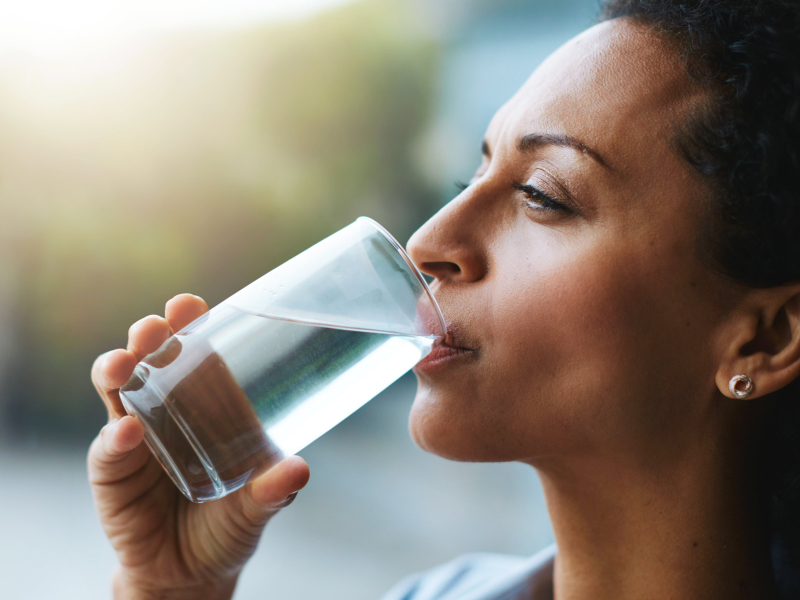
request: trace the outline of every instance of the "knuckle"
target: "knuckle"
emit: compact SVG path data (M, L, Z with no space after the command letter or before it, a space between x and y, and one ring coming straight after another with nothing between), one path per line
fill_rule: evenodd
M92 364L91 371L92 380L96 382L98 374L101 372L109 353L110 352L106 352L99 355Z
M112 426L120 420L115 418L105 425L100 431L90 447L89 455L94 458L98 465L106 465L111 463L126 453L120 452L114 448L112 438L110 434Z
M90 445L87 455L87 461L90 472L90 474L98 469L107 462L107 457L103 447L103 430L101 430Z
M178 302L191 295L183 293L182 294L178 294L169 299L166 303L166 307L168 308L175 304L177 302Z
M98 435L98 455L103 457L107 457L111 455L111 446L109 438L109 427L113 421L104 426L100 431Z
M102 388L106 390L113 389L109 381L109 374L115 378L117 373L122 369L126 368L125 362L132 356L125 349L117 349L106 353L102 357L102 362L96 360L96 370L93 368L93 381Z
M198 305L207 310L207 305L204 299L199 296L189 293L183 293L175 296L167 302L167 307L174 307L175 304L182 304L187 303L193 305Z
M128 331L129 336L134 334L144 325L148 323L151 319L153 315L149 315L135 321L129 328Z
M168 325L165 318L157 315L149 315L133 323L128 331L129 341L134 343L139 342L155 334L161 334L168 333Z

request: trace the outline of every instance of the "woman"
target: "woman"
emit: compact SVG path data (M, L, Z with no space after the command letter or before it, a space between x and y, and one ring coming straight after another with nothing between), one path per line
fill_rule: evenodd
M460 562L403 583L388 597L414 599L487 599L796 598L800 499L800 184L800 7L796 1L619 0L605 6L605 20L554 52L491 121L483 146L483 162L466 189L411 238L409 252L421 269L435 278L434 291L451 323L445 347L415 368L420 385L409 422L413 438L423 449L459 461L526 461L542 479L558 550L520 562ZM122 411L116 389L126 381L139 357L156 349L169 334L207 310L202 300L184 294L167 303L166 318L147 317L130 328L128 349L111 352L97 360L92 375L113 419L90 449L89 470L101 519L121 562L113 583L118 598L230 598L240 569L255 547L263 526L308 480L307 464L290 457L244 490L218 502L198 506L187 504L142 444L142 428Z

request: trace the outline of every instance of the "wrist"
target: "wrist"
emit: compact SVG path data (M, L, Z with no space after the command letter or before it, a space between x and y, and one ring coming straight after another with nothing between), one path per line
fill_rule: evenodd
M146 582L138 581L127 574L122 569L118 569L114 575L112 584L114 600L231 600L238 579L238 575L223 579L199 583L195 585L178 587L159 587Z

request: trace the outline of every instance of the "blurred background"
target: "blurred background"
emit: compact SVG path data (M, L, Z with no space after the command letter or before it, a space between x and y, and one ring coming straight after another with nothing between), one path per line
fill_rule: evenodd
M85 451L106 417L88 376L96 355L125 344L128 325L150 313L162 314L165 300L187 290L214 304L313 243L363 215L375 218L405 243L411 233L455 194L454 180L468 180L480 161L480 140L491 117L550 52L594 21L597 0L4 0L0 2L0 479L0 596L11 598L107 598L114 557L95 519L85 475ZM303 453L312 468L312 481L292 508L273 521L237 592L237 599L376 599L401 577L473 550L530 554L553 541L540 490L532 469L518 465L466 465L449 463L416 450L405 429L415 381L407 376Z

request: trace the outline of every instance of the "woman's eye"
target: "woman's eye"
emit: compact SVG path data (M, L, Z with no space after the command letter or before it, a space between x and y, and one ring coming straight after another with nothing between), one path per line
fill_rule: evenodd
M537 188L529 184L522 184L514 183L513 188L524 193L527 199L527 204L533 208L540 210L558 211L569 212L569 209L563 204Z
M454 183L459 193L463 192L464 191L469 187L469 183L466 183L462 181L455 181Z

